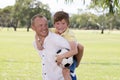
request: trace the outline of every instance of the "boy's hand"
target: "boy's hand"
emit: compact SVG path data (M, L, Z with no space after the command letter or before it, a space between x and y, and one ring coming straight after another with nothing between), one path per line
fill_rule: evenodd
M36 33L35 37L37 48L40 50L44 49L42 45L41 46L42 42L41 44L39 38Z
M61 65L59 64L61 64L63 59L62 55L56 55L56 61L59 66Z

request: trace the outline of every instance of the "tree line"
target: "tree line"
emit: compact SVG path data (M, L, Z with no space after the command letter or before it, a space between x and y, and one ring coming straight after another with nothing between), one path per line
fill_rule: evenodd
M42 3L42 2L35 0L16 0L16 2L14 6L8 6L2 9L0 9L0 27L13 27L15 32L19 26L20 28L25 27L27 28L27 30L28 32L31 24L30 23L30 21L32 16L39 13L40 14L45 15L49 21L49 27L51 27L53 26L52 22L53 24L52 13L51 14L50 9L48 5ZM108 0L92 0L92 2L89 7L90 8L97 10L99 13L100 9L102 13L103 11L103 14L99 15L98 15L88 12L80 14L72 14L70 17L70 26L71 28L80 29L111 29L111 30L114 29L118 29L119 31L120 27L120 15L119 11L120 7L118 7L118 8L115 12L114 7L115 6L109 7L111 6L110 3L108 7L100 7L100 5L104 5L103 1L110 1ZM104 10L105 10L108 9L109 11L105 13L104 14ZM116 3L115 3L116 5L118 4Z
M107 29L111 30L115 29L120 30L120 14L112 15L106 14L108 13L100 15L96 15L92 13L88 12L89 13L78 14L80 15L76 14L71 16L70 21L71 25L70 26L71 28L84 29L88 29L86 30L91 29L96 29L94 30L103 29Z
M86 13L78 15L73 15L71 20L72 26L76 28L91 29L103 29L101 30L108 29L120 29L120 0L91 0L90 5L89 4L88 9L91 9L97 11L97 13L102 13L101 15L97 15L90 13ZM65 0L66 3L71 3L75 1L76 0ZM86 0L80 0L83 1L83 5L84 4L88 1ZM78 9L79 13L82 9Z

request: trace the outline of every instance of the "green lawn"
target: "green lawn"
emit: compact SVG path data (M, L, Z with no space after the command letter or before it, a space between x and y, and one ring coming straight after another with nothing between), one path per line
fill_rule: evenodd
M120 74L119 76L120 70L120 31L105 31L105 34L100 34L100 31L91 31L77 30L73 30L78 41L79 42L84 45L85 49L83 58L80 65L76 70L76 75L77 73L78 80L120 80ZM34 33L31 29L30 32L26 32L26 29L18 29L18 31L14 32L13 29L9 29L8 32L6 28L4 29L0 29L0 80L42 80L41 77L41 63L40 65L41 60L37 52L34 48L32 44L32 43L34 39Z

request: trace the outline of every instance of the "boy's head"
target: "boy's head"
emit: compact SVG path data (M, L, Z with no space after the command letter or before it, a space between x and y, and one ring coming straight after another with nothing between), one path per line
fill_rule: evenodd
M63 18L66 22L68 26L69 24L69 14L63 11L59 11L55 13L54 16L54 24L59 21L63 20Z
M54 18L54 22L55 32L59 34L60 34L64 33L67 29L69 25L69 17L68 13L67 13L63 11L59 11L55 13Z

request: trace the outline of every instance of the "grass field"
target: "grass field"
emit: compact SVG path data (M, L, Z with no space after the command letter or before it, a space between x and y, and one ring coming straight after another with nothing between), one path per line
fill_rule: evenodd
M77 39L80 43L84 45L85 49L83 58L80 65L76 70L76 75L77 73L78 80L120 80L120 31L105 31L105 33L104 34L100 34L100 31L89 31L77 30L73 30ZM41 77L41 63L40 65L41 60L38 54L34 48L33 47L32 43L34 39L34 33L31 29L29 33L28 31L27 33L25 29L19 29L18 31L14 32L13 29L9 29L9 31L6 30L8 29L1 29L0 32L0 80L42 80Z

